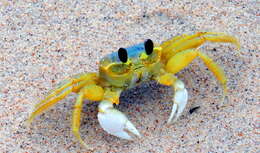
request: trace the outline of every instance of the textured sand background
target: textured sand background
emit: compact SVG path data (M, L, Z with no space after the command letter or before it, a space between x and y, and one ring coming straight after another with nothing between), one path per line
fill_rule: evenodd
M153 82L124 93L121 98L121 104L118 108L126 114L144 136L143 138L132 142L119 139L104 132L97 122L97 104L85 104L83 114L81 132L83 138L97 153L113 152L120 153L195 152L216 152L253 153L259 151L259 117L257 120L257 111L259 112L260 65L259 61L260 21L260 3L255 0L201 0L135 1L131 2L116 1L108 2L104 0L99 2L93 1L70 1L64 0L59 2L35 0L17 1L0 0L0 152L7 153L38 152L42 153L71 152L87 152L74 138L70 129L71 113L76 96L72 94L47 112L36 119L31 128L26 128L24 123L35 104L56 84L67 76L85 71L97 71L99 61L101 57L116 50L120 47L126 47L143 41L148 38L160 43L176 35L184 33L191 34L197 31L206 31L225 32L238 38L241 43L241 56L237 55L234 46L227 44L213 44L207 43L200 49L216 60L224 69L229 79L228 84L230 90L228 101L220 102L221 89L210 72L208 72L201 61L197 60L177 75L186 83L189 93L189 102L183 114L177 123L170 125L166 125L166 121L170 113L171 106L170 102L171 94L168 88L160 87ZM195 113L189 114L188 110L196 106L202 107Z

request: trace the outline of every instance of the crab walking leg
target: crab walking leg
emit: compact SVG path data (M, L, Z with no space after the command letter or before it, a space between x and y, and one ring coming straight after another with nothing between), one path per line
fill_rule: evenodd
M179 35L172 38L171 39L164 42L160 45L160 47L165 48L169 46L176 41L180 40L182 38L188 36L185 34L181 35Z
M67 81L61 85L56 89L50 93L47 97L37 104L36 105L33 112L32 113L29 118L28 121L29 125L32 122L35 117L41 114L49 108L53 106L59 101L63 99L72 92L78 91L79 89L88 84L91 84L86 87L90 86L95 83L96 77L97 79L97 74L95 73L86 73L82 74L78 74L77 76L73 76L73 79L72 77L68 83ZM93 94L97 96L92 96L89 98L98 96L101 94ZM92 88L91 92L92 91L96 89L97 88ZM71 85L76 85L74 86ZM101 99L103 98L102 96Z
M186 45L186 42L189 40L193 40L193 39L203 35L204 34L206 33L199 32L197 33L196 33L192 35L183 35L174 37L175 39L170 40L171 43L164 42L162 45L163 46L165 46L163 50L163 54L167 55L168 54L170 53L171 54L170 58L175 53L177 52L175 51L178 46L183 46L183 42L185 45L185 46L189 46L190 48L190 45ZM167 46L163 45L165 44L169 44Z
M67 90L65 89L71 86L71 82L67 82L65 83L58 88L53 90L54 91L50 91L52 92L46 97L34 106L36 110L40 105L41 105L49 101L50 99L54 97L58 97L64 90Z
M138 131L135 127L127 118L123 113L113 107L113 103L109 101L105 100L104 100L102 101L101 101L98 107L99 112L98 113L98 120L101 126L104 130L110 134L124 139L130 140L133 138L127 133L130 132L139 137L141 137L140 133Z
M103 88L95 84L89 84L91 85L87 85L83 88L80 91L75 104L72 118L72 131L75 136L83 146L89 149L93 149L89 147L82 139L79 132L80 126L81 111L82 111L83 100L86 99L93 101L98 101L102 100L104 95L104 91Z
M72 92L72 88L70 88L68 89L58 96L53 99L52 99L36 108L31 114L28 120L29 125L30 124L36 116L40 115L41 114L49 108L53 106L58 102L63 99L69 94Z
M79 132L80 126L80 120L82 108L84 97L84 92L79 92L79 94L77 98L76 102L74 106L74 109L72 119L72 131L75 136L84 147L89 148L89 147L82 139Z
M204 63L208 68L214 75L218 81L219 81L223 88L224 98L227 92L227 80L225 75L224 72L221 67L216 64L211 58L201 52L197 50L186 50L178 53L170 59L166 65L166 71L171 73L175 74L183 69L189 64L197 57L200 57Z
M168 40L173 43L165 42L161 45L163 48L163 56L164 60L167 60L179 52L189 49L194 49L198 47L207 41L211 42L230 43L234 44L239 49L240 49L240 45L238 41L235 37L222 33L204 32L199 32L193 35L183 35L178 37L177 35L176 40L177 41ZM167 44L168 44L168 46L164 45Z
M73 86L72 92L78 92L79 88L79 87L83 87L85 84L90 83L91 83L96 79L97 75L94 73L84 73L82 74L78 74L68 79L64 80L59 84L57 88L51 91L49 95L42 100L37 104L35 105L35 109L36 109L41 105L45 103L49 103L47 102L52 98L57 96L57 97L68 88L78 83L78 85L74 87Z
M161 84L169 86L172 86L172 88L174 92L173 100L173 104L171 113L167 122L168 124L171 123L172 119L174 119L173 121L175 122L180 116L184 109L187 103L188 98L188 94L186 89L184 83L172 74L171 73L167 73L157 78L157 81Z

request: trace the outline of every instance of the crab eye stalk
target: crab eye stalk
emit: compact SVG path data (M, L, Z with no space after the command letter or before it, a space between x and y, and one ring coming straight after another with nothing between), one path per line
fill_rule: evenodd
M145 48L145 51L147 55L148 55L152 54L154 46L154 45L151 39L147 39L149 40L146 40L144 44Z
M118 56L121 62L126 63L128 59L128 57L127 52L125 48L119 48L118 52Z

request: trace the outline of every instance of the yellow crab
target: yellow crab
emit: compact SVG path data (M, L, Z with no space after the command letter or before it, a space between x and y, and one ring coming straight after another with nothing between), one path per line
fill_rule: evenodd
M85 99L99 102L98 111L98 121L103 129L110 134L121 138L129 140L133 138L129 134L129 132L139 137L141 136L139 132L123 113L113 107L114 104L119 104L119 98L122 91L133 87L145 81L155 80L160 84L172 87L173 93L173 97L172 101L173 105L171 113L167 123L170 123L173 118L175 122L184 110L188 98L188 94L183 82L176 77L175 74L183 69L197 57L199 57L213 74L223 87L224 96L227 92L227 80L223 71L211 58L197 49L201 45L207 41L212 42L233 43L240 49L240 45L236 38L223 33L205 32L199 32L192 35L182 35L176 36L169 40L159 45L154 45L151 39L149 39L139 44L126 48L121 48L116 52L110 54L101 59L98 73L91 73L87 72L73 76L61 83L56 89L52 90L48 96L36 105L34 110L28 120L30 124L35 117L43 113L44 111L53 106L72 92L79 93L75 105L72 118L72 130L77 139L86 147L88 147L81 138L79 131L80 125L80 119L83 102Z

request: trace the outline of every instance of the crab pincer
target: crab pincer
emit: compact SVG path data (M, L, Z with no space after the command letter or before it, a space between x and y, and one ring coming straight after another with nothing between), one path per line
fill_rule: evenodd
M119 137L123 139L132 140L132 138L129 134L129 133L133 134L138 137L141 137L140 133L138 131L132 123L127 119L126 115L121 112L113 107L113 104L110 102L105 100L101 102L100 103L98 107L99 112L98 115L98 120L102 128L108 133L115 136Z

